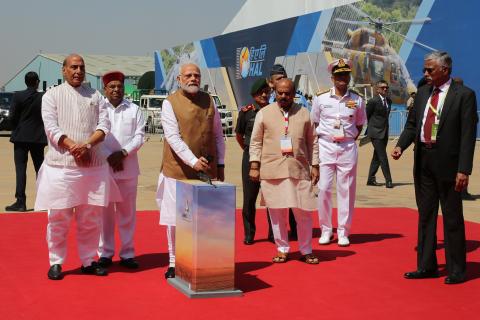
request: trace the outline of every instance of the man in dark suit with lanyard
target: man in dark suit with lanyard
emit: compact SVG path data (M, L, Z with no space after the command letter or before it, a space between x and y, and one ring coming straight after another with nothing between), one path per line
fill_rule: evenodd
M13 98L9 116L13 129L10 140L14 145L14 158L16 173L16 202L4 209L7 211L26 211L26 196L25 192L26 184L26 172L29 151L33 161L34 167L37 174L44 160L44 149L47 144L47 139L45 133L44 126L41 114L42 93L37 92L38 86L40 81L37 73L30 71L25 76L26 90L15 92Z
M375 175L380 165L386 182L386 188L393 188L393 185L386 151L389 135L389 115L391 108L391 100L387 95L389 87L388 84L385 80L379 80L376 85L377 96L376 96L369 100L366 106L366 112L368 120L368 125L367 136L370 137L374 150L368 175L367 185L372 186L380 186L376 181Z
M411 143L415 141L414 160L414 172L415 192L419 215L418 228L417 267L415 271L405 273L404 277L408 279L434 278L439 276L436 255L436 228L439 202L442 208L445 243L445 250L447 273L444 284L457 284L465 281L466 271L466 244L461 191L467 187L472 169L475 144L476 140L477 108L475 93L471 89L457 84L451 80L452 58L445 52L432 52L425 57L423 73L428 84L418 89L413 108L409 114L406 125L392 154L393 159L398 159Z

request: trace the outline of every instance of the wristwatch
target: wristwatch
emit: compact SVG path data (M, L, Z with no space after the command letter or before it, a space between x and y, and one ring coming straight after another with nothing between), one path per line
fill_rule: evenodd
M124 149L121 150L121 151L124 157L127 157L128 156L128 152Z

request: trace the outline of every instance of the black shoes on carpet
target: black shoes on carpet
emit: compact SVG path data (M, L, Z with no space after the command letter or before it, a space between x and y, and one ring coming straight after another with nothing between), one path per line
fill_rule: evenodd
M97 262L93 261L90 266L84 267L85 266L81 266L81 272L84 274L86 274L98 276L106 276L109 274L108 273L107 269L100 266Z
M409 279L418 279L437 278L440 276L437 270L432 271L422 270L417 270L412 272L408 272L404 274L404 278ZM465 276L460 275L456 274L452 274L452 275L447 276L444 281L445 284L459 284L465 282Z
M129 258L125 259L121 259L119 263L120 265L129 269L138 269L139 267L139 265L137 261L133 258Z
M104 257L100 257L97 263L101 266L101 267L106 268L110 267L113 263L112 259L110 258Z
M125 259L121 259L119 263L120 265L129 269L135 269L139 268L139 265L137 261L133 258L129 258ZM113 263L112 258L102 257L98 259L98 265L99 265L104 268L106 268L110 267Z
M23 212L27 211L26 205L23 203L16 201L16 202L9 206L6 206L5 209L7 211Z
M439 276L439 274L437 270L432 271L422 270L415 270L417 271L408 272L404 274L404 278L409 279L419 279L434 278L438 278Z
M62 280L63 278L62 269L60 264L55 264L51 266L48 272L48 278L51 280Z

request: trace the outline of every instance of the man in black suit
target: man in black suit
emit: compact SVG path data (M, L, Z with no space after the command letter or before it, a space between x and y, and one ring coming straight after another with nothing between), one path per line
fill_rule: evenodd
M436 255L436 228L439 203L442 209L444 229L446 265L448 275L445 280L445 284L455 284L465 281L466 269L466 244L461 191L467 187L472 169L476 138L477 108L475 93L469 88L457 84L451 80L452 58L445 52L432 52L425 57L423 72L428 84L418 89L413 108L409 114L406 125L392 154L393 159L398 159L411 143L415 141L414 158L414 176L416 200L419 214L417 256L417 267L415 271L405 273L404 278L411 279L433 278L439 276Z
M14 158L16 173L16 202L4 209L7 211L26 211L26 196L25 192L26 184L26 171L29 151L33 161L34 167L37 174L44 160L44 149L47 143L41 112L42 93L37 92L38 86L40 81L37 73L30 71L25 76L26 90L15 92L10 110L9 118L13 128L10 140L14 145Z
M377 96L376 96L369 100L366 106L366 111L368 122L367 136L370 137L374 150L368 175L367 185L372 186L380 186L376 181L375 175L380 165L386 182L386 188L393 188L393 185L386 151L389 135L389 115L391 108L391 100L387 95L389 87L387 82L383 80L379 80L376 85Z

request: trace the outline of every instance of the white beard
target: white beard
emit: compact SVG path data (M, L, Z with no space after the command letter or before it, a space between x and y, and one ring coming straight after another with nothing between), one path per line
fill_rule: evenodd
M199 90L199 86L194 85L190 85L182 84L181 85L182 90L190 94L194 94L198 93Z

